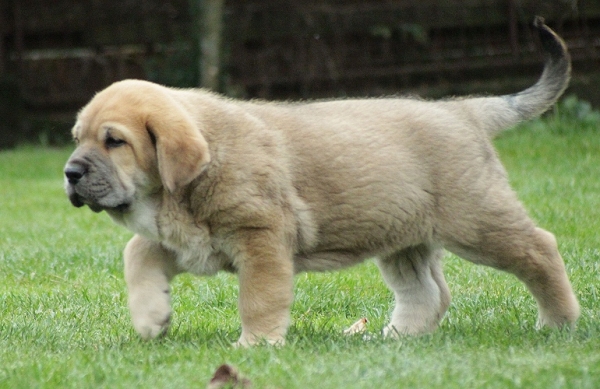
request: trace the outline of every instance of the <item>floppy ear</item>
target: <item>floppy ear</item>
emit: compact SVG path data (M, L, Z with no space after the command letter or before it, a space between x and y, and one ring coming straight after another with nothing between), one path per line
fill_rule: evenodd
M155 107L147 116L146 127L156 144L156 148L159 173L163 184L170 193L188 184L199 175L210 161L210 156L207 142L190 116L173 101L167 101L159 108Z

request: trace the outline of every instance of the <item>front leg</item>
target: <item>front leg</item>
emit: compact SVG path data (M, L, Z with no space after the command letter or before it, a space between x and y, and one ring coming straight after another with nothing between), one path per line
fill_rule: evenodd
M129 242L124 250L125 278L128 290L128 303L133 323L135 329L143 339L151 339L163 334L167 331L170 321L171 311L169 282L177 273L174 256L158 243L149 240L136 234Z
M294 275L292 253L291 249L279 235L269 230L245 231L236 237L239 251L235 261L239 272L239 308L242 324L242 334L236 345L245 347L264 342L271 344L283 344L285 335L290 321L290 311L293 300L293 279Z

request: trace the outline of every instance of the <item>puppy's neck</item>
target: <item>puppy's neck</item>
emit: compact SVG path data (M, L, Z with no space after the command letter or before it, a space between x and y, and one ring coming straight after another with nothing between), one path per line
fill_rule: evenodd
M155 197L149 197L133 202L127 212L122 213L108 212L113 221L125 227L131 231L153 241L160 241L160 230L157 221L158 212L160 205L160 201Z

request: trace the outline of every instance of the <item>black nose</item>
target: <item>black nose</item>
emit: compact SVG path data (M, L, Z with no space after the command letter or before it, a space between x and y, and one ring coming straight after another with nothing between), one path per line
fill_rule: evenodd
M73 185L77 184L86 173L87 171L86 167L80 164L74 163L70 163L64 168L64 173L69 183Z

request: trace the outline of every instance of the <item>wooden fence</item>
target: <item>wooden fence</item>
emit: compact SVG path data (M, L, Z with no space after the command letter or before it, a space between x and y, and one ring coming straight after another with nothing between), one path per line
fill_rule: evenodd
M326 1L274 0L238 0L226 2L223 11L220 91L234 96L284 99L389 94L411 91L430 96L476 92L503 92L526 85L536 77L540 69L541 59L530 24L535 14L543 15L566 39L573 55L575 75L584 84L598 73L600 38L600 0L559 1L503 0L330 0ZM0 106L4 102L15 109L0 109L0 123L17 123L23 134L37 131L35 127L53 117L59 122L71 120L73 113L97 91L114 81L125 78L143 78L169 85L186 87L200 84L199 1L183 0L1 0L0 5Z

